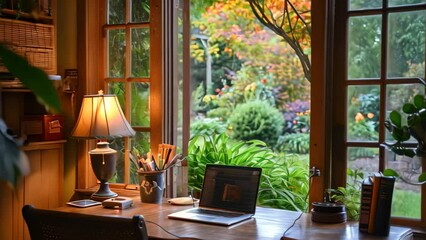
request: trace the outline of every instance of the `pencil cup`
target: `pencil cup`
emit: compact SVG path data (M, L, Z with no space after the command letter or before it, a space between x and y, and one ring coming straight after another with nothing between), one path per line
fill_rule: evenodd
M164 172L166 171L138 171L140 191L141 202L148 203L159 203L162 201L162 197L164 189Z

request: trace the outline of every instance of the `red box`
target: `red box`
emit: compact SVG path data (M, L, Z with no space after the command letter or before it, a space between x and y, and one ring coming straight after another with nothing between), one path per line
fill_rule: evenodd
M64 138L63 129L64 121L64 117L61 115L37 115L33 116L24 116L22 123L22 129L21 133L27 136L27 140L31 142L38 141L47 141L60 140Z

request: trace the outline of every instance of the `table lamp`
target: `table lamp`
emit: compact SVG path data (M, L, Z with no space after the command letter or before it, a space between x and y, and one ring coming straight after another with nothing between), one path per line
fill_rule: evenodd
M106 95L100 90L97 95L85 95L83 99L81 108L77 122L71 134L73 138L84 139L98 139L97 147L89 152L92 168L97 178L100 182L100 186L98 191L91 195L91 199L100 201L117 196L119 195L111 191L109 187L108 181L113 175L116 169L116 165L117 151L109 147L108 139L116 138L135 135L135 132L127 121L120 107L117 97L114 95Z

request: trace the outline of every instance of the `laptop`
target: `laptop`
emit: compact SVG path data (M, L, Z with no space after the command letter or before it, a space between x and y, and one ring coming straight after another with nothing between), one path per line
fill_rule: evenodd
M203 186L199 206L174 213L168 215L168 218L200 222L228 226L249 219L255 214L258 191L262 168L253 167L231 166L223 165L207 164L205 171Z

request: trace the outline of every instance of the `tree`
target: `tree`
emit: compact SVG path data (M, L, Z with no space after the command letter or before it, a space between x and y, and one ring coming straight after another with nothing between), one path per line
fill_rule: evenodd
M310 37L311 33L310 20L310 0L304 0L294 1L286 0L282 1L274 0L248 0L248 1L253 12L259 21L265 26L272 30L273 32L282 37L285 42L288 43L295 52L298 57L303 68L305 77L309 82L311 79L311 67L309 55L311 38Z
M289 45L273 32L260 24L254 16L248 2L244 0L234 0L230 1L218 0L209 5L205 5L204 13L195 18L192 22L194 31L201 35L208 37L210 53L213 59L213 74L218 73L212 77L214 86L210 93L227 85L232 87L239 92L243 92L246 86L254 82L266 79L269 86L276 89L278 101L277 107L286 102L293 101L297 99L305 99L309 97L309 83L304 80L302 68L294 52ZM204 48L194 39L191 48L194 61L203 62L206 57ZM218 70L225 65L228 72L224 71L220 74Z

